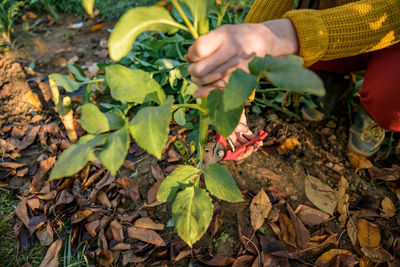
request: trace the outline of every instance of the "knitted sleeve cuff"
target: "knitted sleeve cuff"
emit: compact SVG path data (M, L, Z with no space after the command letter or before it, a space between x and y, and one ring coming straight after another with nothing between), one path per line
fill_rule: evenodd
M288 11L292 9L293 5L293 0L255 0L245 20L245 23L259 23L275 19L279 19Z
M323 57L327 50L329 43L328 32L323 20L318 10L302 9L287 12L283 17L290 19L296 29L298 35L300 51L299 54L304 60L304 65L309 66L318 61Z

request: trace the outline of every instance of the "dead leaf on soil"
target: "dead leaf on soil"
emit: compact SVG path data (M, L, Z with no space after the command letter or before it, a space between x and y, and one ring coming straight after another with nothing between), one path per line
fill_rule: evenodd
M104 266L108 266L112 264L114 260L113 256L112 251L106 249L102 249L104 250L101 250L98 256L99 260L100 263Z
M33 217L29 220L28 228L30 236L46 222L47 220L44 214L41 215Z
M98 230L100 220L97 220L93 221L89 223L85 224L85 227L86 229L92 237L95 237L97 233L97 228Z
M85 210L80 210L74 213L71 217L71 223L74 224L79 222L83 220L93 213L93 211L91 210L87 210L83 209Z
M306 196L316 207L325 212L331 215L333 215L335 209L337 205L337 201L336 196L332 188L322 182L318 179L312 176L308 176L305 180L305 192Z
M43 186L44 186L45 178L48 174L50 170L53 166L54 165L56 160L56 156L52 157L50 157L46 159L41 161L39 164L39 169L37 173L34 176L32 180L32 185L30 189L30 193L35 193L40 192Z
M60 251L62 246L62 242L61 240L57 240L51 245L47 251L45 256L39 267L58 267L59 265L58 259L58 255Z
M362 247L361 250L365 256L372 260L373 261L379 263L383 262L387 262L393 260L393 256L386 250L380 246L378 247Z
M293 247L296 247L296 232L295 227L293 223L286 214L281 212L279 218L279 226L280 224L281 233L279 237L283 242Z
M56 201L55 208L58 206L63 205L69 204L74 201L75 197L70 193L66 190L63 190L58 196Z
M16 169L24 166L24 164L13 162L0 162L0 167L3 168L12 169Z
M26 206L26 202L27 201L23 200L22 201L21 200L15 210L15 213L17 216L23 223L26 227L27 229L29 226L29 220L28 211Z
M297 208L295 212L300 219L303 223L309 226L314 226L322 224L328 222L330 217L329 214L326 213L322 211L312 208L308 206L300 204Z
M106 193L102 190L100 190L97 195L97 200L104 206L110 209L111 207L112 209L112 204L108 198Z
M254 254L258 254L259 248L259 243L254 233L255 231L252 227L249 221L248 216L243 216L243 212L238 212L237 215L238 225L238 229L239 237L242 243L248 251Z
M358 232L355 226L356 218L354 215L353 217L348 220L346 228L347 229L347 233L354 247L356 245L357 241ZM354 222L354 226L353 224Z
M255 257L250 255L245 255L237 258L233 263L232 267L251 267L255 259Z
M357 226L358 230L358 240L360 244L360 246L365 247L378 247L380 243L381 238L379 226L377 225L369 222L363 219L359 219Z
M111 175L110 171L109 173L108 171L98 183L97 182L94 188L89 195L90 199L95 200L97 195L98 191L102 189L102 188L111 184L115 181L115 177ZM90 179L89 177L88 181Z
M38 198L32 198L34 199L30 199L26 201L31 210L34 211L40 208L40 202Z
M331 266L331 265L336 259L338 255L348 255L355 256L354 254L349 251L341 249L332 249L324 253L319 257L315 263L316 266L321 267Z
M147 194L147 205L150 205L156 202L157 200L157 196L158 188L160 187L161 183L162 182L157 182L152 185L152 186L149 190Z
M97 170L96 170L94 174L90 176L87 180L82 183L82 187L87 187L89 186L98 180L101 175L103 174L106 169L105 168L101 168Z
M154 230L164 230L164 225L160 223L156 223L149 217L145 217L143 218L139 218L139 219L135 221L134 226L140 228Z
M122 188L120 191L121 194L129 198L133 201L136 202L139 200L140 196L139 189L139 185L131 179L129 178L124 178L126 177L122 178L118 178L116 181L116 184Z
M265 192L264 189L261 189L258 194L254 197L250 205L250 215L251 223L254 229L257 230L263 225L264 221L268 216L271 210L272 206L272 205L268 196Z
M151 164L151 171L154 178L158 181L162 181L165 177L165 176L161 168L157 163L158 162L154 161Z
M372 178L375 180L391 181L395 181L400 179L400 166L394 165L393 164L392 168L387 168L379 169L375 167L372 169L370 169L374 171L372 172L376 172L373 176Z
M296 234L296 243L299 248L305 248L310 239L310 234L306 228L300 220L296 215L290 206L288 202L286 205L286 209L292 222L293 222Z
M282 177L281 176L277 174L273 171L267 168L259 167L257 167L256 176L257 178L262 179L270 179L274 181L280 182L282 179Z
M130 250L132 248L131 245L132 244L122 243L119 243L111 245L110 243L110 249L113 251Z
M349 185L346 179L342 176L339 182L339 188L337 193L337 197L338 201L337 210L340 214L339 218L338 219L340 223L340 224L342 228L345 224L347 220L347 210L349 198L349 195L345 192L349 189Z
M389 218L395 216L396 210L396 209L393 203L389 198L385 197L382 201L381 203L383 214L382 216Z
M128 234L130 238L138 239L145 242L152 244L156 246L165 246L165 242L164 241L155 231L138 228L134 226L127 228Z
M121 243L124 241L124 233L122 225L117 221L119 220L113 220L110 224L110 228L112 233L113 239Z
M285 154L289 151L287 150L294 150L296 147L301 145L299 141L295 138L287 138L282 145L279 146L278 150L279 154Z
M50 245L53 241L53 230L50 223L48 222L46 226L47 227L43 227L37 231L36 230L36 235L39 240L41 245L46 246Z
M224 266L232 264L235 260L234 258L230 257L220 256L218 255L214 257L208 256L198 256L197 259L201 262L210 266Z
M20 151L25 149L31 145L32 144L33 144L38 134L41 127L40 125L32 128L23 139L21 143L17 147Z
M356 174L360 169L368 169L373 167L372 163L366 158L362 156L360 156L351 152L347 152L346 154L348 157L350 162L351 166L357 170L355 170Z

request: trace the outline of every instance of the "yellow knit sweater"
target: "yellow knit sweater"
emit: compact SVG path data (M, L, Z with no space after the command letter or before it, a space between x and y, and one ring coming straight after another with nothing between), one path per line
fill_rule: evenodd
M323 61L352 56L384 48L392 45L400 41L400 0L361 0L357 1L347 0L320 0L312 6L319 10L307 9L291 10L293 5L293 0L255 0L251 9L245 21L251 23L258 23L274 19L282 18L287 18L291 20L295 27L298 35L300 47L300 54L304 59L306 67L318 61Z

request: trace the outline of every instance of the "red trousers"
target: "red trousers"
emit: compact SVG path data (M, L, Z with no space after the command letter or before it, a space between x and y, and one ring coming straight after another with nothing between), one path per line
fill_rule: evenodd
M346 58L342 58L328 61L321 61L314 64L309 68L313 70L323 70L338 73L347 73L365 69L366 71L362 88L359 92L360 96L360 100L365 109L380 127L384 129L396 132L400 132L400 42L395 45L376 51L356 56Z

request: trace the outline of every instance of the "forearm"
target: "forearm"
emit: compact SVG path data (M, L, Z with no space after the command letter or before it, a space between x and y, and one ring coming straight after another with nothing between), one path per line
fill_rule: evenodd
M327 60L352 56L384 48L392 45L396 43L400 40L400 0L362 0L356 2L337 7L324 10L296 10L287 12L284 17L290 19L294 25L298 36L300 48L299 53L304 59L307 66L321 60Z

